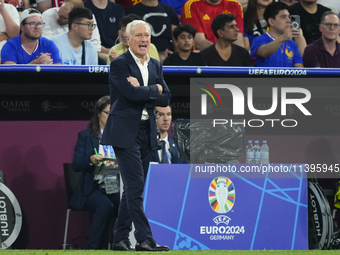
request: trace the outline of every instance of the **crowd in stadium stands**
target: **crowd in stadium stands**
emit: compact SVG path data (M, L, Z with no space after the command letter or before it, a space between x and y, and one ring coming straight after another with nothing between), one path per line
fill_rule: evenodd
M194 66L247 66L270 67L340 67L340 19L340 1L330 0L82 0L0 0L0 38L1 64L24 64L107 65L129 48L128 39L125 30L128 23L137 19L145 20L151 27L151 43L149 55L167 65Z

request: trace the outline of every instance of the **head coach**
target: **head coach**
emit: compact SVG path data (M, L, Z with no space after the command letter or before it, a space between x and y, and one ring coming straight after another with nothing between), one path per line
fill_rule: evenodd
M160 62L148 56L151 38L149 25L140 19L127 24L126 33L128 37L129 50L112 61L110 66L109 83L110 87L111 105L110 113L101 140L101 144L112 145L116 155L124 186L124 190L121 200L118 218L114 228L114 237L113 250L130 250L131 246L128 237L131 230L131 222L135 225L136 251L168 251L169 247L158 245L153 238L149 223L144 213L142 195L152 152L157 149L157 137L154 106L166 107L169 103L171 94L164 80Z

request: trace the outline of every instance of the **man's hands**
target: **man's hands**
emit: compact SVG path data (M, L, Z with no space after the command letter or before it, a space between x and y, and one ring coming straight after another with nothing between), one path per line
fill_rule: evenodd
M162 94L163 90L163 88L160 84L156 84L158 88L159 94Z
M127 79L128 83L129 81L131 85L135 87L139 87L140 85L138 81L135 77L129 76Z
M48 64L53 64L53 60L50 56L52 55L49 53L40 53L40 54L39 58L38 58L31 62L31 64L45 64L50 65Z
M290 40L292 40L292 39L297 37L301 35L300 29L293 29L292 27L293 26L291 23L291 27L288 28L279 38L280 41L283 42Z
M110 61L115 60L113 59L117 58L118 55L117 52L113 51L111 51L109 55L109 57Z
M138 81L135 77L129 76L127 79L128 83L129 81L131 85L135 87L139 87L140 85ZM163 90L163 88L160 84L156 84L158 88L159 94L162 94Z

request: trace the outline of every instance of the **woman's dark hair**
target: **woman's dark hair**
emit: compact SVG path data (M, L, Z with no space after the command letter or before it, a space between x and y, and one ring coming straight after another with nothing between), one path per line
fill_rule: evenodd
M100 134L101 134L100 130L99 119L99 114L108 106L106 105L110 105L110 96L102 96L96 103L94 109L93 114L90 120L88 127L91 131L92 135L99 139L100 139Z
M244 14L245 28L245 32L253 34L254 25L255 23L258 18L257 10L258 6L257 0L249 0L247 8Z

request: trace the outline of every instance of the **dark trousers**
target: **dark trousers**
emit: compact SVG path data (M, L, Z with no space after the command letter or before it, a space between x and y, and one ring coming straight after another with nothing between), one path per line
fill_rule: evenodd
M93 215L90 233L88 245L88 249L100 249L104 236L107 232L111 221L118 213L119 204L120 200L120 193L110 194L106 194L104 189L95 188L91 194L87 198L85 204L85 209L93 211Z
M131 229L131 223L133 222L136 230L135 233L135 237L138 242L144 241L147 237L152 237L152 235L148 220L145 215L143 207L143 200L142 195L152 153L150 145L150 130L148 125L144 125L142 124L139 129L137 138L133 145L129 149L124 149L115 147L114 149L117 159L124 186L124 191L121 199L118 216L114 229L114 241L118 242L122 240L127 240Z

